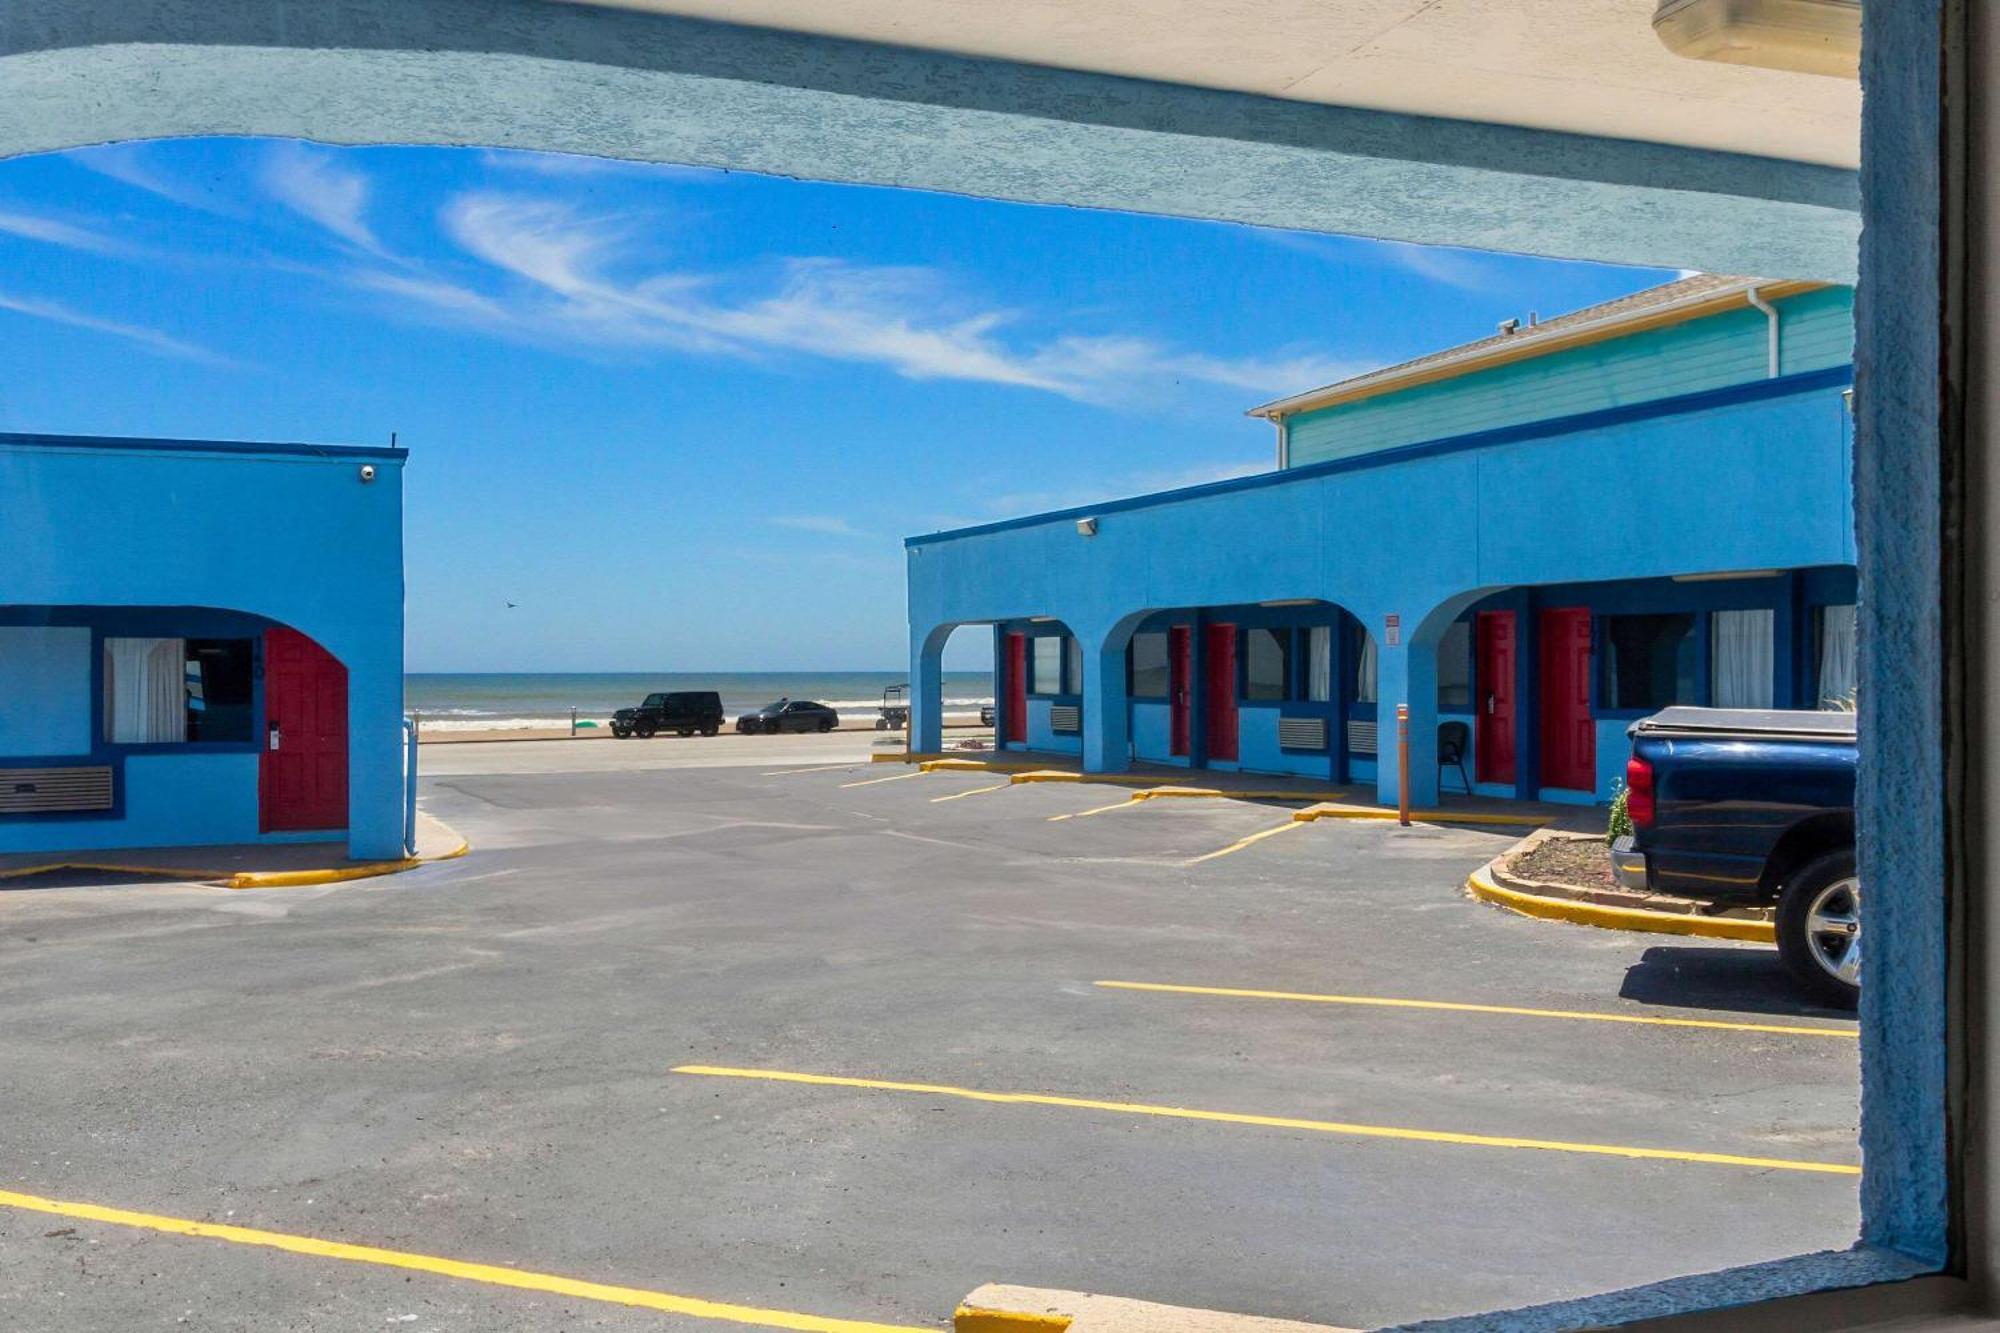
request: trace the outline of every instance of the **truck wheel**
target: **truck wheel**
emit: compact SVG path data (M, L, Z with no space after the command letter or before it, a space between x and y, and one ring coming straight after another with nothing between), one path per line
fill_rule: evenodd
M822 718L817 725L817 730L821 733L829 732L832 728L832 724L830 720Z
M1860 893L1852 847L1821 855L1796 873L1783 891L1777 911L1776 934L1781 957L1796 982L1817 1002L1852 1009L1858 1002L1862 959L1859 915Z
M677 733L679 737L684 738L692 736L694 731L693 727L683 727L678 729Z
M656 733L652 726L642 724L636 730L637 736L641 739L652 739Z
M715 737L718 733L719 728L717 724L710 723L701 728L701 734L705 737Z
M619 725L614 725L611 729L613 736L620 739L626 738L629 734L629 730Z

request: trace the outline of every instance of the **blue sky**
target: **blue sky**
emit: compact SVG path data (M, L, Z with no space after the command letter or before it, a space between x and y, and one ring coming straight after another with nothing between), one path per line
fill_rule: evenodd
M1242 415L1256 402L1489 333L1503 317L1564 311L1670 279L1674 274L1166 219L537 154L414 148L337 149L288 142L215 139L119 145L0 164L0 431L400 443L412 450L406 480L409 663L412 670L892 669L905 658L901 536L1269 468L1272 428ZM983 636L961 633L948 664L981 665Z

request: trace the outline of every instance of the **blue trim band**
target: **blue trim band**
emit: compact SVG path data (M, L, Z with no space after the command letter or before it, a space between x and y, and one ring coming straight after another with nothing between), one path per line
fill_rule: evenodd
M403 462L409 451L398 447L341 445L324 445L300 442L211 441L138 437L117 437L0 433L0 447L17 446L88 449L241 454L289 457L358 458Z
M905 538L906 550L976 536L1111 513L1125 512L1264 487L1305 482L1335 475L1426 458L1691 412L1852 385L1853 366L1842 365L1622 406L1438 439L1299 467L999 521Z

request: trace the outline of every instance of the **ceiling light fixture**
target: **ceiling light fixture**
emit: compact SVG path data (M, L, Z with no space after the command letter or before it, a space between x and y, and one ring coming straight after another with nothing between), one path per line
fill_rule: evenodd
M1652 22L1655 32L1669 50L1688 58L1852 79L1858 78L1861 28L1861 0L1659 0Z

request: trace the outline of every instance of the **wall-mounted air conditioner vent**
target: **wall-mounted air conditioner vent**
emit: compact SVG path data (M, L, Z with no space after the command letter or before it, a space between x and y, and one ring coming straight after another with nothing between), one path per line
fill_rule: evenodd
M1050 711L1050 723L1052 731L1063 734L1079 734L1081 729L1081 711L1078 705L1053 705Z
M1352 720L1347 723L1347 746L1350 754L1373 755L1377 753L1378 733L1377 724L1372 721Z
M108 810L113 808L113 771L111 766L74 766L0 769L0 814L16 814Z
M1278 724L1278 739L1282 749L1324 751L1327 747L1327 724L1325 718L1311 717L1281 717Z

